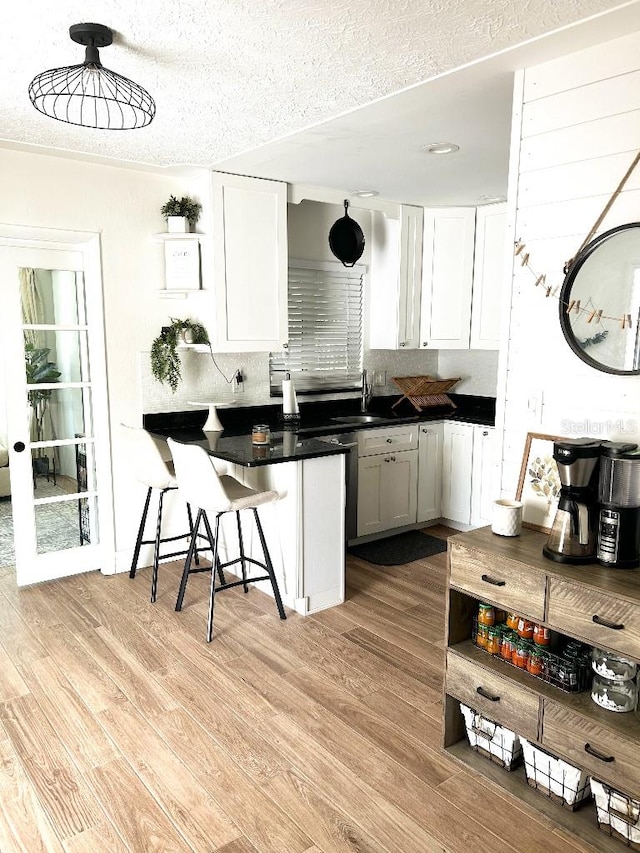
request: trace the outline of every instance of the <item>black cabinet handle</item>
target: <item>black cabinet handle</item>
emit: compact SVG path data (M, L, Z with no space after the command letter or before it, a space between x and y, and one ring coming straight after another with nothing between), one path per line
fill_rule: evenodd
M500 701L500 696L496 696L489 693L481 686L479 686L476 691L479 695L488 700L492 702L496 702Z
M607 756L594 749L589 743L585 743L584 749L587 753L606 763L611 763L615 761L615 756Z
M481 576L482 581L487 583L498 587L502 587L506 585L506 581L502 580L497 580L485 574Z
M615 630L620 630L624 629L624 623L614 623L608 620L603 619L596 614L592 616L592 621L597 624L610 629Z
M19 441L15 443L14 444L13 449L17 452L22 452L24 451L26 446L24 442L20 441Z
M393 441L393 439L391 438L387 438L386 441L386 443L392 443Z

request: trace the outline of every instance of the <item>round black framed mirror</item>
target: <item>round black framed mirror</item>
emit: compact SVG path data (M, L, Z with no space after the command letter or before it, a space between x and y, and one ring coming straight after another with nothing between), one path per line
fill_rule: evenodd
M562 285L559 303L560 324L567 343L579 358L594 368L611 374L626 375L640 375L640 221L616 227L602 234L586 246L574 259Z

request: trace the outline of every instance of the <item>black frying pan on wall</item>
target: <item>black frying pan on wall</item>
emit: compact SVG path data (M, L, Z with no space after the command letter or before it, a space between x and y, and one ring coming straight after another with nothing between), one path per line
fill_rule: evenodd
M347 267L353 267L363 254L365 243L363 232L359 224L348 215L349 200L344 199L345 214L332 225L329 234L329 245L333 255L337 258Z

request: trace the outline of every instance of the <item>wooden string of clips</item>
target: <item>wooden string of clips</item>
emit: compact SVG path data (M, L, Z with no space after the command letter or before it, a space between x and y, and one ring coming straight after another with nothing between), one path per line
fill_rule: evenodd
M583 241L575 255L565 263L563 272L567 275L576 258L588 244L595 234L630 176L640 161L640 151L639 151L602 211L600 215ZM632 327L632 321L630 313L614 317L603 314L603 309L594 308L593 304L587 308L581 305L581 300L572 300L567 304L565 303L566 313L570 314L573 310L578 314L588 314L586 322L590 325L594 320L598 323L605 319L619 322L621 330ZM518 240L515 245L515 256L521 255L521 266L526 266L535 278L535 286L543 285L546 297L555 296L552 286L546 284L546 274L537 274L529 264L530 254L525 252L526 246L522 241Z
M418 412L427 407L439 405L449 405L456 409L455 403L444 393L460 381L460 377L452 379L438 379L427 376L393 377L392 380L404 394L392 406L393 410L406 398Z

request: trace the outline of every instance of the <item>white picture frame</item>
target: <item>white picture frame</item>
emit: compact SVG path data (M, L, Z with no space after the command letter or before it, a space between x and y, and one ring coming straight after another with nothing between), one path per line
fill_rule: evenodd
M165 241L164 245L165 253L165 289L170 290L180 290L184 291L199 290L201 286L200 265L200 246L198 240L187 240L174 239Z

